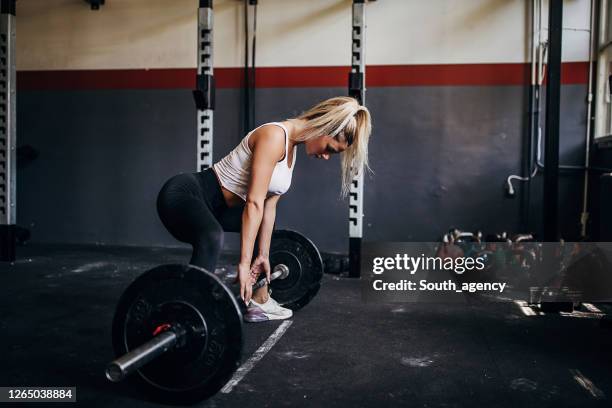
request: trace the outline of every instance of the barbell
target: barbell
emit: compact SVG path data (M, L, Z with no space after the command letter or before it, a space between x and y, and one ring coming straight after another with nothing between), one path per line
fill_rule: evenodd
M118 302L112 325L112 341L116 359L106 366L105 376L112 382L120 382L128 376L158 399L168 403L189 404L211 397L227 383L240 364L243 341L242 312L236 296L218 277L202 268L192 265L169 264L156 267L144 273L128 286ZM284 306L296 310L306 305L318 292L323 273L323 263L319 251L309 239L294 231L281 230L273 232L269 257L272 270L270 287L276 300ZM252 289L257 289L265 284L264 276Z

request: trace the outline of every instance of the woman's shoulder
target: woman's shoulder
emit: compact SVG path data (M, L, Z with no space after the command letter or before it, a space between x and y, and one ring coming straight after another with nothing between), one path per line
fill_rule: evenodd
M261 143L267 145L277 145L281 147L282 154L284 155L285 137L285 128L280 122L272 122L271 123L267 123L255 129L249 134L248 143L250 150L253 151L256 146Z

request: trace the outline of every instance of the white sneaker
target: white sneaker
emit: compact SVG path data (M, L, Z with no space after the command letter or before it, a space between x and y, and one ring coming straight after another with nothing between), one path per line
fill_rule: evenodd
M257 322L273 320L281 320L291 318L293 314L292 310L279 305L273 298L269 297L265 303L261 304L251 300L244 317L245 322Z

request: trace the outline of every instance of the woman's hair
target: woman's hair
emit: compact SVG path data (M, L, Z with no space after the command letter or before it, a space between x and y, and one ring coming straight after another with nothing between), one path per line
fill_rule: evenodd
M321 136L328 135L339 139L343 136L349 145L345 151L341 153L342 157L341 161L342 179L341 193L344 198L349 193L352 180L364 169L371 171L368 161L368 143L371 132L371 118L368 109L360 104L353 97L335 97L322 101L297 117L306 121L304 130L296 141L304 141Z

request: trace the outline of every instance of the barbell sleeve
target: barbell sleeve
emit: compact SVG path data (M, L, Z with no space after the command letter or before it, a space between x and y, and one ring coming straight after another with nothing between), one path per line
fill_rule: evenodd
M107 367L105 373L107 378L113 382L120 382L127 376L134 371L168 351L177 343L179 336L172 330L167 330L157 335L147 342L123 355L110 363Z
M275 266L270 278L271 281L277 279L284 279L289 275L289 270L287 266L283 264L279 264ZM267 283L265 278L261 279L254 284L252 289L253 291L262 287Z

